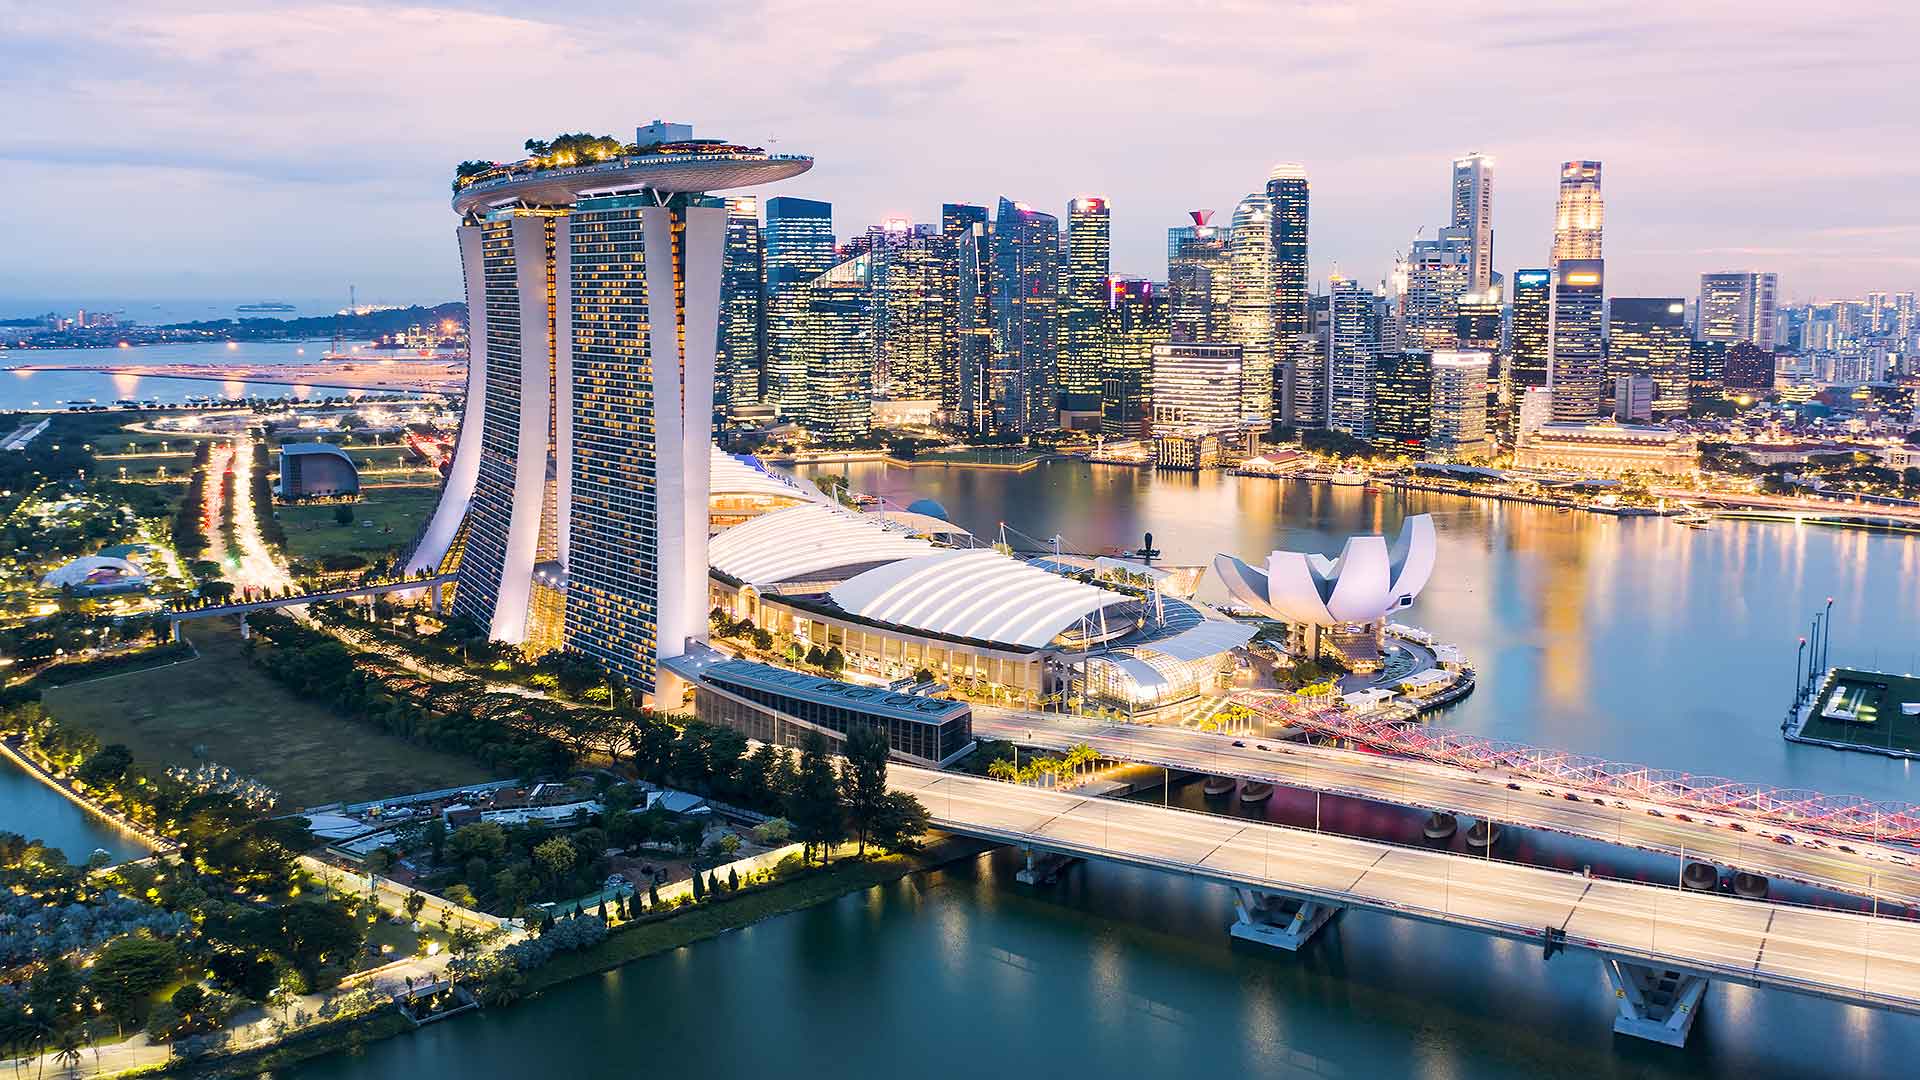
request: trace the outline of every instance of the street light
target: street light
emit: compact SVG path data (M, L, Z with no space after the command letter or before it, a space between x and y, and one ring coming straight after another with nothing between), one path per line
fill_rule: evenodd
M1807 641L1806 637L1801 637L1796 655L1796 670L1794 684L1794 701L1796 705L1802 700L1802 688L1801 663L1806 651Z

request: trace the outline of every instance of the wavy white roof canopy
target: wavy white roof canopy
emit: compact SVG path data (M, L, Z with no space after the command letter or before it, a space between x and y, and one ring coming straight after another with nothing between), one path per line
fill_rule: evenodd
M732 494L783 497L823 503L829 501L823 494L789 482L721 449L717 446L710 446L710 495Z
M709 565L737 579L760 587L839 569L912 558L938 550L933 544L888 528L864 515L831 504L810 503L773 511L720 533L709 542Z
M1129 600L1127 596L1056 575L987 549L942 550L867 571L831 589L830 596L844 610L861 617L933 633L1030 648L1041 648L1085 617L1096 615L1102 608Z
M1214 567L1235 600L1271 617L1293 623L1328 625L1376 621L1392 611L1409 606L1429 581L1436 562L1436 534L1430 514L1408 517L1390 553L1383 535L1349 537L1337 561L1317 554L1283 551L1270 552L1264 573L1227 554L1216 555Z

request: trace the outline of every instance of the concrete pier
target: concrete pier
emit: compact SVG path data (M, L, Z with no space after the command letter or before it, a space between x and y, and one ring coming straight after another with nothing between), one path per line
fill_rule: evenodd
M1617 1014L1613 1029L1618 1033L1677 1047L1684 1046L1698 1012L1708 981L1701 976L1605 957L1602 967L1616 996Z
M1025 851L1026 863L1024 868L1016 872L1015 878L1018 882L1028 885L1052 885L1066 867L1081 860L1072 857L1044 851L1038 852L1028 847Z
M1244 887L1236 887L1236 920L1230 929L1231 937L1296 952L1344 908L1338 905L1268 893Z

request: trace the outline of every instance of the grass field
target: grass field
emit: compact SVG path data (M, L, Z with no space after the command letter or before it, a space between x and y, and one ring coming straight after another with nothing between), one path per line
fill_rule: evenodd
M459 785L491 778L484 767L463 758L412 745L336 715L330 708L297 698L251 666L241 654L237 626L220 619L187 623L187 632L202 658L172 666L105 678L48 691L44 704L55 717L91 730L102 742L127 744L138 761L150 765L193 765L210 759L281 792L283 807L296 808L341 800L352 801Z
M1831 688L1801 732L1802 737L1920 754L1920 716L1903 715L1902 703L1920 702L1920 678L1841 668L1836 674ZM1858 718L1852 721L1819 715L1837 704L1851 704Z
M339 525L335 519L336 506L324 504L279 506L275 511L287 535L287 555L293 559L310 560L338 554L360 554L371 558L396 550L417 537L438 501L439 485L424 484L416 486L367 488L362 491L361 502L354 504L355 520L349 525Z

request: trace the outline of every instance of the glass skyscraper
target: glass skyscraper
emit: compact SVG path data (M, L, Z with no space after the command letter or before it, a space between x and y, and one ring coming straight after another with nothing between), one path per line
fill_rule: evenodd
M1382 348L1385 300L1376 293L1352 280L1335 278L1329 291L1329 326L1326 363L1329 376L1328 428L1362 439L1373 438L1375 362Z
M1100 364L1099 335L1107 298L1107 284L1110 273L1110 212L1106 199L1087 195L1069 202L1064 278L1060 304L1058 373L1062 410L1081 413L1098 411L1100 395Z
M765 342L765 293L762 238L757 197L746 196L726 199L727 215L726 245L723 258L719 339L716 357L715 408L718 413L735 404L755 404L761 400Z
M1604 201L1601 189L1602 164L1597 161L1570 161L1564 163L1560 174L1550 266L1557 267L1564 259L1598 260L1603 258Z
M813 438L826 444L843 444L865 436L871 430L875 355L872 274L874 255L870 251L844 261L806 284L806 314L802 323L807 403L803 423Z
M1273 346L1275 354L1278 420L1304 429L1326 426L1327 385L1324 357L1314 348L1308 294L1309 183L1302 165L1284 162L1273 167L1266 187L1273 263Z
M1622 375L1647 375L1654 383L1652 411L1654 419L1667 419L1686 415L1689 402L1692 343L1685 319L1686 304L1682 298L1615 298L1609 300L1607 377L1611 379Z
M1416 452L1425 446L1431 432L1432 369L1430 352L1422 348L1382 353L1375 365L1373 441L1385 448Z
M999 201L993 230L990 287L992 347L986 390L992 432L1023 435L1054 428L1057 414L1058 299L1060 288L1061 256L1057 218L1003 197Z
M1211 210L1192 211L1193 224L1168 229L1168 286L1166 300L1168 309L1169 339L1174 342L1223 342L1229 340L1230 282L1226 231L1210 225Z
M1552 392L1553 417L1558 422L1586 422L1600 414L1605 395L1604 290L1604 262L1599 258L1585 259L1562 258L1554 273L1548 385Z
M782 418L798 420L805 416L808 405L804 327L807 285L836 264L836 255L830 203L793 197L778 197L767 200L764 238L766 343L762 401L774 405Z
M1167 306L1155 293L1153 282L1137 279L1114 279L1111 284L1109 305L1104 312L1100 337L1101 359L1101 434L1121 438L1137 438L1146 436L1151 418L1150 402L1153 347L1167 341Z
M1466 292L1484 295L1492 286L1494 261L1493 246L1493 159L1484 155L1475 153L1453 160L1450 227L1460 231L1467 250L1467 271Z
M1275 294L1273 280L1277 270L1272 249L1272 233L1267 196L1257 193L1244 197L1234 211L1228 232L1227 245L1229 311L1227 340L1242 347L1241 415L1243 419L1270 426L1276 418L1274 403Z
M951 425L964 433L982 432L990 415L985 396L992 344L989 278L991 266L990 231L986 207L966 204L944 204L942 208L941 235L953 242L955 297L954 319L956 339L955 363L943 396Z

